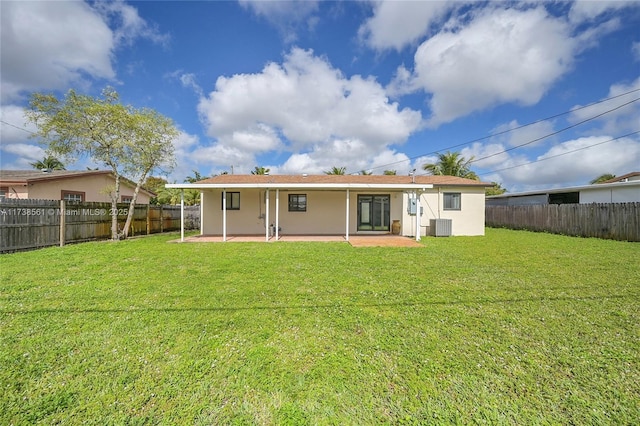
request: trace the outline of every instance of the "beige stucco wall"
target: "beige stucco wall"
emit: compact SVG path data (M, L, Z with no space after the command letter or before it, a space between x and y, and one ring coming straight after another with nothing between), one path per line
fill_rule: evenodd
M346 191L315 191L301 190L289 191L279 190L279 225L282 235L301 235L305 234L328 235L344 235L346 230L345 222L346 216ZM240 210L227 210L227 234L232 235L253 235L265 233L266 208L265 197L265 190L247 189L232 192L240 192ZM203 194L202 209L202 234L221 235L223 219L221 204L222 190L204 190ZM357 194L390 194L390 221L402 219L403 197L401 192L349 191L349 234L357 234ZM288 194L307 194L307 212L288 212ZM276 224L276 190L269 190L269 205L268 224Z
M279 223L282 235L318 234L332 234L343 235L345 231L346 191L281 191L279 193ZM484 235L484 213L485 192L483 187L477 188L450 187L452 188L431 189L421 195L421 205L423 213L420 219L420 235L428 235L430 220L435 218L452 219L452 235ZM246 189L232 192L240 192L240 210L227 210L227 235L259 235L265 233L266 208L265 197L265 190ZM408 214L407 209L409 194L401 192L381 191L350 191L349 212L349 233L353 235L363 233L357 231L357 202L358 194L390 194L390 220L401 220L402 228L402 235L415 236L415 217ZM223 219L221 206L222 190L207 190L203 192L202 214L202 234L221 235ZM288 212L288 195L290 194L307 194L307 212ZM443 209L443 192L461 192L461 211L451 211ZM270 190L268 224L276 224L276 190Z
M430 219L452 219L452 235L465 235L469 236L484 235L485 215L485 192L484 187L475 188L471 187L441 187L427 190L421 194L420 201L422 213L419 220L420 232L422 236L429 234ZM402 235L415 236L416 220L415 215L409 215L407 211L409 200L409 194L404 194L402 226ZM461 210L444 210L443 196L444 192L461 193Z
M23 188L19 198L61 200L62 191L85 192L85 201L90 202L111 202L109 191L114 185L114 179L109 175L102 174L94 176L83 176L76 178L61 179L57 180L41 181L29 184L28 188L24 187L17 187L14 189ZM120 196L133 196L134 188L128 185L121 183L120 190ZM136 204L148 204L150 199L149 194L139 191Z
M16 199L24 199L28 198L28 190L26 186L24 185L8 185L7 187L6 185L7 191L6 196L7 198Z

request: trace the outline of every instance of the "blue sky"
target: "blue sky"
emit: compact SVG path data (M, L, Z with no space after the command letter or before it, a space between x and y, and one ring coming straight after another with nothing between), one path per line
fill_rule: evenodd
M467 158L475 157L472 168L485 181L498 181L511 192L567 185L581 185L603 173L621 174L640 170L640 78L640 1L483 2L473 1L267 1L117 2L1 1L1 168L25 168L45 155L44 147L28 136L33 127L24 121L23 110L32 92L64 93L71 88L96 96L107 85L115 87L124 103L152 108L173 119L181 134L175 142L177 166L167 179L179 182L196 170L205 176L222 172L249 173L256 165L269 168L272 174L321 173L333 166L346 167L349 174L367 170L379 175L387 168L403 175L434 161L436 152L459 151ZM86 158L67 165L67 169L82 169L94 165Z

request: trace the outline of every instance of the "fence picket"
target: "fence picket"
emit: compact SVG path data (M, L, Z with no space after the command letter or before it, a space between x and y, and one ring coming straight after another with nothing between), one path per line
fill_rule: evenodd
M485 206L485 222L488 227L502 227L585 237L592 237L628 241L640 241L640 203L619 203L599 204L563 204L508 206Z
M64 208L59 200L5 199L0 202L0 253L32 249L43 247L111 238L111 204L95 202L64 202ZM129 235L132 236L180 230L180 206L136 205ZM197 229L200 225L200 206L185 206L185 229ZM130 204L118 204L118 224L121 229L124 225Z

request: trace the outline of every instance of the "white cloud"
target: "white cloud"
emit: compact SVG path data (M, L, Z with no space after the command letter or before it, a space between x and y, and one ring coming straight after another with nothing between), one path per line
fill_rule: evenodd
M407 45L414 43L426 34L432 25L442 20L445 15L453 9L464 4L455 2L435 1L382 1L374 3L374 15L363 23L359 29L359 36L364 43L377 50L391 49L400 50Z
M42 159L45 155L45 150L29 137L37 130L35 126L27 121L24 115L24 108L14 105L4 105L0 107L0 116L3 122L0 125L0 151L16 157L11 163L7 162L3 162L3 167L9 169L32 169L29 163Z
M306 157L294 157L282 167L289 171L294 163L308 166L310 158L321 167L337 165L320 159L336 158L340 152L342 161L363 161L363 152L382 152L388 145L403 142L420 126L421 114L407 108L400 110L397 104L389 101L382 86L372 79L359 76L348 78L330 65L326 59L314 56L313 52L295 48L286 56L283 64L269 63L260 73L218 78L213 92L199 101L198 110L210 136L216 139L215 154L208 157L217 164L229 164L230 156L236 161L249 161L252 165L256 154L275 150L295 153L306 152Z
M180 75L180 80L183 86L187 88L191 88L198 96L202 96L203 92L201 88L197 83L195 75L192 73L188 73Z
M499 143L491 143L487 144L475 143L469 147L465 148L460 151L462 157L469 160L473 157L473 162L470 166L472 170L477 170L477 168L494 168L499 166L503 166L509 162L510 158L508 153L504 152L505 146Z
M291 155L281 167L271 167L271 171L275 173L292 174L306 173L313 174L322 174L333 167L345 167L348 173L358 173L363 170L371 171L375 174L381 174L388 169L396 170L398 174L406 174L409 169L409 158L404 154L386 148L372 159L362 155L363 149L361 142L354 140L334 140L331 144L320 147L310 152Z
M174 151L176 162L175 167L170 174L170 181L175 180L179 182L183 181L185 177L191 174L193 169L197 169L194 162L193 150L198 146L200 142L198 136L190 134L180 130L177 138L173 140Z
M553 140L552 137L545 137L551 135L555 130L552 121L543 121L531 124L521 127L517 120L512 120L511 122L497 126L492 132L493 136L490 138L491 142L503 144L512 147L524 145L523 147L530 148L535 147Z
M234 131L229 142L231 144L239 149L252 151L256 153L262 152L266 152L278 149L281 145L279 137L274 129L262 123L258 123L250 129Z
M304 24L308 30L313 30L319 19L315 15L319 7L319 1L315 0L268 1L260 0L238 0L242 7L250 10L258 16L265 18L268 22L279 30L286 42L294 42L297 37L296 33Z
M530 189L589 184L589 181L602 174L609 173L619 175L636 170L640 160L640 138L624 138L610 142L613 137L605 135L575 139L556 145L535 159L542 160L507 170L497 171L492 176L497 176L494 180L505 183L505 187L512 192ZM526 160L512 158L505 162L503 168L526 163Z
M629 6L637 6L637 0L613 0L605 1L583 0L575 0L572 5L569 14L569 19L573 22L577 24L592 20L608 12L628 7Z
M296 174L302 172L312 174L322 174L326 169L307 153L301 153L297 154L292 154L283 165L278 168L277 173L284 174Z
M565 21L549 16L542 5L533 9L521 10L484 8L464 27L453 26L451 30L439 33L422 44L415 54L415 84L432 95L429 103L432 114L429 123L433 126L452 121L458 117L502 103L514 102L525 105L535 104L556 80L570 69L577 43L571 36L571 29ZM500 46L499 50L491 46Z
M225 171L229 172L234 167L236 173L248 173L252 168L251 164L255 164L255 156L251 153L227 145L217 144L206 146L201 146L193 150L190 157L197 165L208 166L216 173Z
M635 61L640 61L640 42L633 42L632 45L631 51Z
M23 107L15 105L2 105L0 108L0 117L3 122L0 127L0 140L2 144L28 141L31 134L37 131L37 129L35 125L27 121L24 113L25 111Z
M640 98L640 76L637 79L629 84L616 84L611 86L608 94L605 99L615 97L615 99L608 100L595 105L579 109L582 106L576 105L569 118L570 122L575 123L580 122L600 114L607 113L597 119L596 123L600 124L603 132L613 134L618 136L626 132L632 132L640 130L640 123L638 119L640 116L640 101L633 101ZM607 112L625 104L629 104L609 113Z
M167 44L170 38L169 35L161 33L156 27L140 17L137 9L121 0L107 2L96 2L93 6L108 20L112 20L113 36L117 44L124 44L131 45L136 39L141 38L147 39L159 44Z
M111 54L114 44L112 33L99 14L84 2L41 2L2 2L1 28L2 42L1 60L2 64L2 95L3 101L16 98L22 90L58 89L66 88L71 81L81 80L84 72L96 77L110 79L116 77L111 64Z
M375 156L371 161L370 169L372 167L374 174L381 174L386 170L395 170L397 175L406 175L412 168L410 165L410 159L406 154L387 149Z
M2 66L1 87L3 104L14 101L25 91L66 89L72 84L80 85L87 84L86 77L113 80L116 76L112 64L115 49L122 44L128 44L137 37L148 38L155 42L165 42L167 37L159 33L138 16L137 10L121 1L93 3L94 8L85 2L69 1L60 2L46 1L2 1L1 26L2 49L0 53Z
M45 150L38 146L30 144L22 143L15 143L11 144L2 144L2 151L13 154L19 156L23 160L34 161L41 160L45 155Z

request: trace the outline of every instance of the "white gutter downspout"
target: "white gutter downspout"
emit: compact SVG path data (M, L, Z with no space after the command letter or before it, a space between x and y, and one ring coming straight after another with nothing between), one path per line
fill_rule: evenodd
M418 190L415 191L416 201L416 234L415 239L418 243L421 239L420 232L420 209L421 211L420 197L421 195Z
M181 242L184 242L184 189L182 189L181 192L181 206L180 204L181 210L180 208L181 216Z
M226 189L223 189L223 217L223 242L226 242L227 220L227 212L226 193Z
M269 189L266 189L265 194L265 202L266 206L265 207L265 241L268 242L269 240Z
M279 189L276 189L276 210L275 215L276 213L275 228L275 240L278 241L279 237Z
M346 241L349 241L349 216L350 196L350 191L348 188L346 191L346 224L345 237Z

